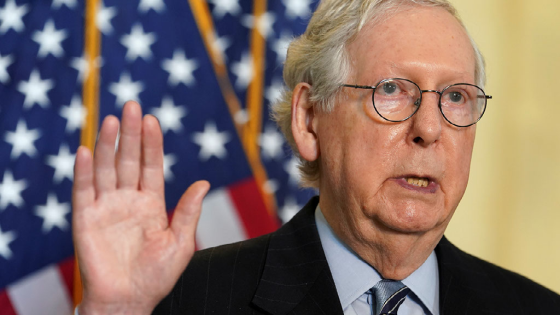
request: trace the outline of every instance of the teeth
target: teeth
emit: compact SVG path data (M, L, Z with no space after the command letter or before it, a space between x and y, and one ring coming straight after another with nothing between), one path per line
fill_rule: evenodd
M410 177L405 180L410 184L421 187L427 187L429 183L429 180L425 178L412 178Z

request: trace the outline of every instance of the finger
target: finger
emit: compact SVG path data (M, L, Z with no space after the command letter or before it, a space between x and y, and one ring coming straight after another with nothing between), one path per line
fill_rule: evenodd
M141 147L142 112L138 103L129 100L124 106L123 110L119 144L116 161L117 173L117 188L132 188L137 189L139 180L140 169Z
M76 159L74 167L74 182L72 194L72 201L74 214L74 218L86 208L93 204L95 200L95 194L93 168L93 163L91 153L89 149L81 145L76 152Z
M211 185L206 181L198 181L191 185L183 195L177 205L171 224L171 228L179 243L192 243L194 246L194 240L196 231L196 227L201 211L203 198L207 193Z
M141 180L140 185L142 189L151 191L157 194L162 198L164 197L164 179L163 156L163 136L157 119L154 116L148 115L143 118L142 133L142 151Z
M114 190L116 187L115 151L115 143L117 138L119 126L119 122L117 118L113 116L109 116L104 119L99 135L94 154L94 183L97 194L99 195L105 192Z

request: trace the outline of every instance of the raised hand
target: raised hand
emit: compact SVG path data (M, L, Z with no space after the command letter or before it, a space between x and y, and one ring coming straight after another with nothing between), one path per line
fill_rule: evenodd
M73 195L73 224L74 238L83 284L83 300L79 310L81 315L96 314L149 314L161 299L168 294L193 255L195 247L195 231L201 208L202 200L210 187L206 181L194 183L184 194L177 205L172 223L168 224L164 195L163 154L163 139L157 119L148 115L143 118L140 106L133 101L124 105L118 150L115 155L115 144L119 128L119 120L113 116L107 117L103 122L93 159L89 149L80 146L76 155Z

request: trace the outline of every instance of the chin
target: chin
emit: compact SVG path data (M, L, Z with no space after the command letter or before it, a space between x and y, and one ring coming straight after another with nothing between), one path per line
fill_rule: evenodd
M386 228L397 233L418 234L422 234L441 228L447 220L447 217L444 213L443 209L424 205L404 205L392 207L384 210L376 216L380 224Z

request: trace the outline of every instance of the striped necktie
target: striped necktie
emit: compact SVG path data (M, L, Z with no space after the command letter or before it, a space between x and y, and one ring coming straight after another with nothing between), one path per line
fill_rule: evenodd
M374 298L373 311L375 311L374 315L396 315L399 307L405 300L407 295L411 290L401 282L397 281L383 279L370 289L371 293Z

